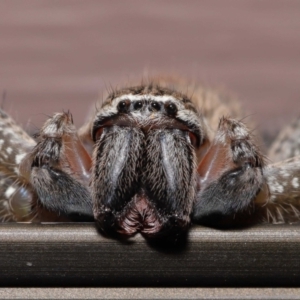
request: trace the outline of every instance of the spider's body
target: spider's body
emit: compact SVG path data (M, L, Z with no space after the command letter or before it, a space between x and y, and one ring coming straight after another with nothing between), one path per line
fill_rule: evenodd
M223 115L236 118L240 116L236 103L208 90L197 89L193 96L189 97L175 89L168 88L165 81L140 85L113 91L92 116L90 121L77 132L70 113L57 113L44 124L35 142L22 132L4 112L1 119L3 145L1 158L2 220L53 220L77 217L94 217L100 229L107 233L115 232L129 236L139 232L149 237L177 233L187 228L191 222L199 223L209 220L234 222L234 218L267 220L271 222L299 220L300 194L299 178L300 170L299 157L278 166L266 166L262 155L248 128L241 122ZM298 127L288 136L296 141ZM13 137L8 143L8 134Z

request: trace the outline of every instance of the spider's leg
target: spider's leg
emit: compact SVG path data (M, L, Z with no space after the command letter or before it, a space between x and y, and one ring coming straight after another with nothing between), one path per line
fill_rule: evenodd
M255 200L255 205L256 217L261 221L275 224L299 222L300 218L300 155L292 158L266 167L264 173L268 187L268 191L262 191L260 195Z
M273 143L268 154L268 158L272 161L278 162L266 167L264 173L268 187L267 194L265 190L255 199L256 217L261 221L275 224L286 223L299 222L300 218L300 118L298 118L282 129L275 141Z
M20 165L20 172L31 184L38 196L39 202L42 206L51 211L68 216L85 216L92 217L92 203L88 185L89 181L91 164L91 159L77 136L76 130L73 124L71 113L56 113L54 116L47 120L38 135L37 144L33 149L22 161Z
M268 158L275 162L283 161L296 156L300 156L300 116L292 122L281 130L278 136L272 144L268 153Z
M8 114L1 110L0 111L0 190L0 221L4 222L15 221L38 221L38 218L33 207L34 207L34 200L35 196L30 184L20 175L18 166L22 159L35 145L35 141L28 136L15 122Z
M226 118L222 118L215 138L212 142L208 151L198 166L199 181L198 182L198 192L193 211L193 222L201 222L207 218L229 216L244 211L248 208L252 207L253 200L264 186L264 178L263 171L264 163L263 158L259 150L255 144L252 136L244 124L235 120Z

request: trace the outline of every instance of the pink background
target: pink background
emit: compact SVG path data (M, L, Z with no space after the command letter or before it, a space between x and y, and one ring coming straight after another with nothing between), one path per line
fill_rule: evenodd
M280 127L293 118L300 115L300 1L286 0L248 0L166 1L128 0L124 1L28 0L1 0L0 5L0 91L6 91L6 100L3 107L22 124L27 125L28 131L34 131L41 125L47 114L64 109L71 109L77 125L82 123L90 106L106 86L114 85L130 78L140 77L147 72L153 75L160 72L171 72L194 79L212 86L224 86L238 95L248 110L258 122L258 126L270 135L274 135Z

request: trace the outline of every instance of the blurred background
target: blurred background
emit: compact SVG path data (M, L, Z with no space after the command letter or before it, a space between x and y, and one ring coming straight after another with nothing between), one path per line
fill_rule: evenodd
M237 94L246 108L257 122L260 129L270 136L275 135L281 126L300 114L300 1L294 0L228 0L224 1L208 0L157 1L153 0L100 1L54 0L0 0L0 90L4 99L4 108L28 130L33 131L42 124L46 117L56 111L71 109L77 126L83 123L89 108L107 86L112 86L146 74L173 73L198 81L210 86L223 87Z

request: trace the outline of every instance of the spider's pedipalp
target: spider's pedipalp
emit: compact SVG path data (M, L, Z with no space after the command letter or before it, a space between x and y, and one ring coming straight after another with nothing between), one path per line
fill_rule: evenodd
M75 215L92 216L92 206L90 194L88 190L89 176L91 165L91 160L81 143L77 135L70 113L56 113L53 117L49 118L39 132L36 146L25 156L20 165L20 172L27 181L29 181L37 195L40 203L43 207L51 211L69 216Z
M263 172L264 162L263 157L254 142L253 138L244 124L235 120L222 117L217 134L206 154L200 163L198 168L199 180L199 190L194 208L193 216L194 222L201 222L201 219L213 216L219 217L232 215L246 210L252 203L254 199L264 185L264 179Z

